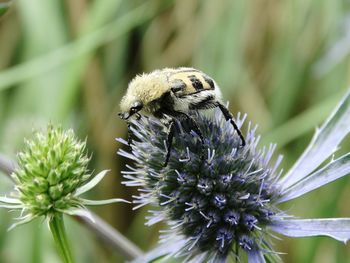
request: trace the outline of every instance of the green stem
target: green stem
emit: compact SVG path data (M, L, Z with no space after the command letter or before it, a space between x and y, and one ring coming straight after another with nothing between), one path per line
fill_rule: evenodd
M49 226L54 238L56 245L58 248L64 263L72 263L74 262L70 248L67 238L65 230L63 218L62 214L54 214L49 220Z

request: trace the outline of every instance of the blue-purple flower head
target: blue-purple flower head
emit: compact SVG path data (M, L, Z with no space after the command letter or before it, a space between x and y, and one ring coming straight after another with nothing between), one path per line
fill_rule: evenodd
M264 262L266 256L273 260L279 260L278 253L274 251L271 241L275 237L275 233L295 237L326 235L345 242L350 236L350 219L296 219L277 208L280 203L291 200L350 173L350 155L345 155L316 170L319 165L331 156L339 143L350 129L342 127L345 121L349 123L350 115L350 104L348 95L328 120L316 134L311 144L293 168L282 178L279 167L282 157L275 158L275 162L271 161L275 147L271 145L267 148L257 149L259 138L255 136L256 127L252 127L250 123L244 125L245 116L236 118L237 126L245 130L246 146L241 148L241 140L233 128L218 111L211 115L194 112L192 117L196 119L205 140L204 146L198 135L183 124L179 123L179 128L176 133L168 165L164 167L167 146L166 142L167 130L159 120L145 117L132 122L131 128L134 135L131 154L121 149L118 153L134 161L134 166L123 172L127 186L138 186L140 194L134 197L135 208L150 204L157 209L150 211L147 224L151 225L161 221L166 221L170 228L162 232L162 239L164 243L139 261L144 262L160 256L179 257L183 260L197 262L209 261L214 262L224 262L231 257L241 258L243 254L247 254L249 262Z

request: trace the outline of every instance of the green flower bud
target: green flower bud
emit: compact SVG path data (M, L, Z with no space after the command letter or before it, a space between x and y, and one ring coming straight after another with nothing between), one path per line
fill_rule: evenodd
M18 154L18 167L12 175L16 184L14 198L4 197L0 197L0 208L16 209L21 211L20 221L12 225L12 228L20 224L27 223L39 216L45 216L51 218L55 215L61 213L65 213L71 215L85 216L93 221L89 211L84 207L87 205L100 205L123 201L122 199L94 200L88 200L80 197L80 195L90 190L100 182L108 171L103 171L93 177L88 170L88 163L90 159L85 152L86 143L78 140L75 136L72 130L65 131L61 128L56 128L49 124L46 133L36 132L34 139L25 141L25 146L23 151Z
M19 167L12 175L18 185L19 193L19 199L28 209L33 216L38 215L46 215L55 211L57 208L55 204L59 203L59 209L62 210L76 205L76 198L69 194L74 192L80 186L85 183L90 176L87 166L89 159L84 152L85 146L85 142L81 142L76 139L72 130L65 131L61 128L56 128L49 124L46 134L41 133L37 133L33 141L26 141L24 150L18 154ZM65 202L59 202L62 198Z

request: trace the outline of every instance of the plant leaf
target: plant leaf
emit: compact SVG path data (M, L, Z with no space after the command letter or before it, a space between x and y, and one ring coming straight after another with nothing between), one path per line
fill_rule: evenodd
M264 263L266 262L263 255L261 251L254 250L249 252L248 253L248 263Z
M327 236L346 243L350 237L350 218L331 218L329 219L315 219L285 220L275 221L271 224L269 226L272 230L283 235L291 237L300 237L323 236Z
M5 3L0 3L0 17L7 12L11 4L11 2L3 2Z
M25 207L21 204L0 204L0 208L15 209L22 209Z
M324 161L336 151L339 144L350 131L350 90L347 93L330 116L321 127L320 129L316 130L314 136L309 145L295 164L289 171L285 177L281 179L280 183L283 189L287 189L292 185L298 182L307 176L319 166Z
M15 198L11 198L4 196L5 197L0 197L0 202L10 204L21 204L21 201L20 200Z
M36 216L28 215L26 215L22 220L17 222L17 223L12 224L8 229L8 231L10 231L17 227L18 226L25 224L30 222L36 218Z
M130 203L129 201L122 199L116 198L112 199L100 200L92 200L84 199L80 198L84 205L102 205L115 203L119 202Z
M84 217L88 219L92 222L95 223L95 221L92 215L89 210L82 208L74 208L76 209L61 210L60 212L73 216Z
M350 153L349 153L331 162L320 170L318 170L312 174L289 188L283 193L281 197L277 202L280 203L288 201L294 199L318 188L329 183L349 174L350 172Z
M109 170L104 170L102 171L91 179L90 181L78 188L77 189L75 193L75 196L78 196L90 190L94 187L102 180Z
M121 17L99 29L84 36L71 43L70 43L47 54L23 63L6 70L3 70L0 75L0 90L5 89L34 77L42 75L79 57L93 51L100 46L113 40L125 34L137 26L152 18L156 13L155 8L149 8L149 3L144 3ZM119 30L115 30L116 27Z
M326 51L324 55L319 58L316 62L313 67L313 71L318 78L326 74L333 68L347 58L350 52L350 32L349 19L350 18L346 17L343 22L342 27L344 31L334 43L332 43L330 47Z
M160 262L167 262L164 260L169 259L170 256L175 254L179 249L185 245L186 241L184 238L181 238L178 236L171 239L171 242L166 242L161 244L140 257L137 258L132 261L132 263L158 262L156 261L160 259Z

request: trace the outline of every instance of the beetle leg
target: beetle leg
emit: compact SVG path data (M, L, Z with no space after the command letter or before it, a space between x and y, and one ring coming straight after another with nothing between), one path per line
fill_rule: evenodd
M235 130L239 136L241 140L241 145L243 148L246 144L245 139L242 133L238 127L233 119L233 117L231 113L229 111L224 105L219 102L217 102L217 107L219 107L223 114L226 120L226 121L230 121L230 122Z
M167 138L167 149L166 158L165 160L164 167L166 167L169 161L171 152L172 146L175 130L175 121L173 119L170 121L169 132Z

